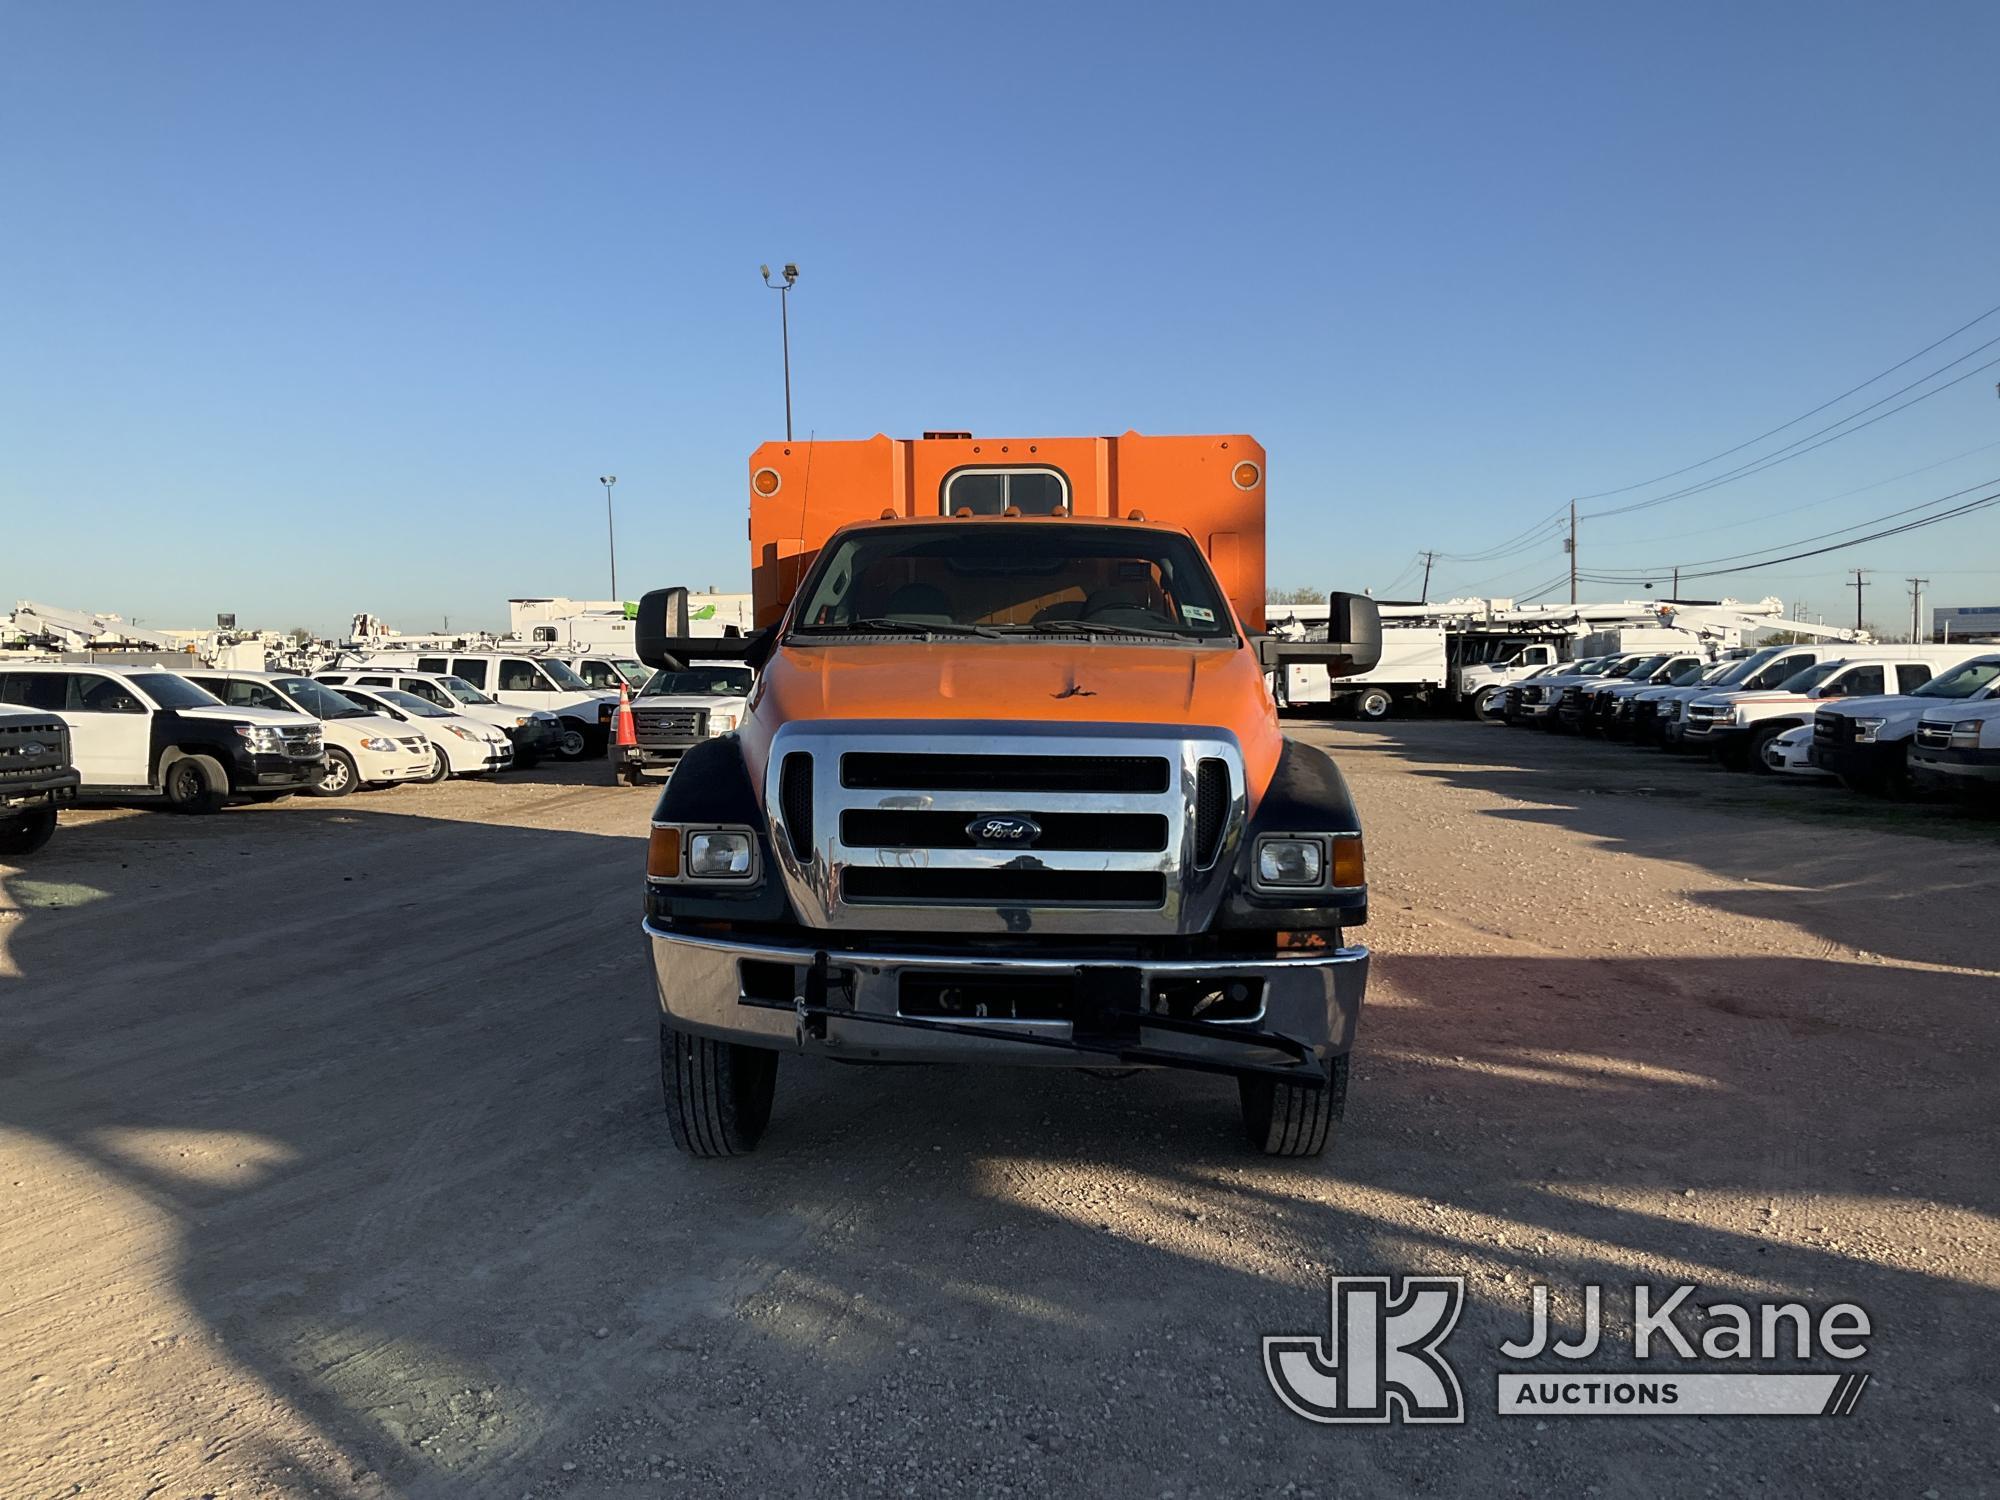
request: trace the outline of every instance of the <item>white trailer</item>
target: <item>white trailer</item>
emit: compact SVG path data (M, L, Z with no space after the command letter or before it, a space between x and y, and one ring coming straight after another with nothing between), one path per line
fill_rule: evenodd
M1388 717L1399 707L1423 703L1446 685L1450 670L1447 658L1447 633L1441 628L1417 626L1383 628L1381 656L1376 666L1367 672L1334 678L1323 664L1288 664L1273 686L1281 708L1344 703L1360 718L1376 720Z

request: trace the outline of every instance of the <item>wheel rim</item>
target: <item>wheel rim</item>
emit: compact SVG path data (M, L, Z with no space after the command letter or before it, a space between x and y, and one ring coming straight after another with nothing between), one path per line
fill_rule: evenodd
M205 780L196 766L183 762L175 771L175 799L182 801L192 801L197 799L205 789Z
M449 773L449 763L443 747L434 745L433 752L433 769L428 779L433 782L445 780Z
M321 789L330 792L341 790L347 785L349 774L344 761L330 758L327 769L320 783Z
M565 730L558 739L558 752L567 758L577 758L583 754L585 745L584 737L580 731Z

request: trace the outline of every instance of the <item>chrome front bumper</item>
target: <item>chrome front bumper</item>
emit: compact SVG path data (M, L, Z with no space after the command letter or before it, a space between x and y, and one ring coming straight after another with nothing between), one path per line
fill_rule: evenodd
M646 922L662 1013L678 1029L723 1040L867 1061L961 1061L1078 1067L1153 1066L1231 1073L1296 1072L1323 1078L1325 1061L1352 1048L1370 957L1362 946L1321 950L1290 957L1244 961L1138 961L1103 958L857 951L735 942L670 932ZM1229 1021L1168 1021L1117 1011L1084 1029L1068 1020L964 1019L902 1013L904 978L1076 977L1082 990L1095 990L1099 973L1105 990L1150 998L1157 982L1253 980L1261 984L1262 1004L1256 1015Z

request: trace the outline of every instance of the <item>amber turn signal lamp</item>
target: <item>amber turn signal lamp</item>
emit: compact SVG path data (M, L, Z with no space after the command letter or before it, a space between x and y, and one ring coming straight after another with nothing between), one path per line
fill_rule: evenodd
M648 848L647 873L649 879L671 880L679 878L681 871L681 828L672 826L654 826L651 831Z
M1262 475L1257 464L1246 460L1235 465L1232 471L1232 482L1240 489L1248 490L1256 487Z
M1360 836L1335 838L1331 840L1331 884L1337 888L1359 887L1366 884L1363 842Z
M753 490L760 496L768 497L776 494L781 486L781 476L773 469L767 467L757 470L752 479Z

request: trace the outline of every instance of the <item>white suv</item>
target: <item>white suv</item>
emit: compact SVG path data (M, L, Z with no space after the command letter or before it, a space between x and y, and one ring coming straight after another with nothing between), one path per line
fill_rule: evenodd
M213 812L233 795L278 796L318 784L325 770L321 725L311 717L292 710L226 705L213 695L166 668L0 662L0 702L41 711L67 725L80 798L158 799L187 812Z
M507 706L548 711L561 720L554 752L559 758L573 760L605 753L618 694L596 691L560 659L520 652L434 652L390 651L370 653L359 665L368 668L397 667L457 676Z
M379 714L370 714L314 680L293 674L243 671L185 673L187 679L230 706L296 712L319 720L325 741L325 769L313 792L326 797L342 797L362 786L424 780L432 774L435 758L430 738Z
M506 706L456 676L395 668L349 669L313 673L315 680L330 686L357 686L371 689L388 688L408 693L436 707L502 729L513 743L513 765L519 769L533 768L543 754L554 754L562 723L552 712Z

